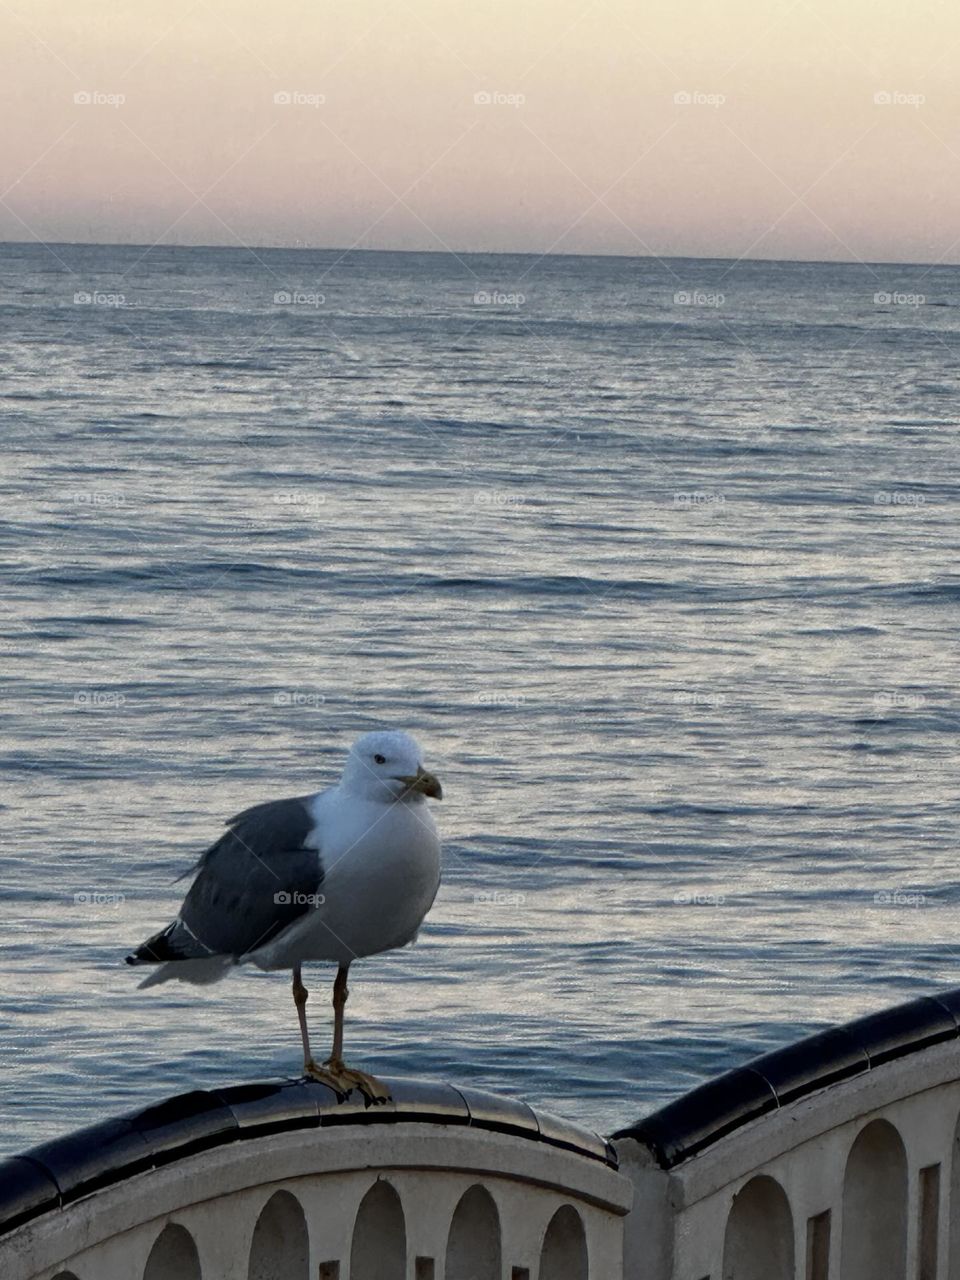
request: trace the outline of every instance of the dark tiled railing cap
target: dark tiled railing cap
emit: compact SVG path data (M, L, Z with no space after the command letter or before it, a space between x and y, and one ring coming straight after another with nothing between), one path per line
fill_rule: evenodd
M50 1141L0 1164L0 1232L9 1231L22 1223L138 1173L163 1166L211 1148L283 1131L351 1125L387 1125L405 1121L469 1127L501 1132L567 1150L616 1168L617 1156L606 1139L547 1113L538 1113L521 1102L476 1089L409 1079L390 1079L391 1099L386 1104L367 1105L357 1091L342 1099L327 1085L309 1080L266 1081L188 1093Z
M892 1061L960 1036L960 987L890 1008L814 1034L780 1050L770 1052L700 1086L633 1125L615 1132L612 1139L631 1137L647 1146L660 1166L669 1170L743 1125L814 1092Z

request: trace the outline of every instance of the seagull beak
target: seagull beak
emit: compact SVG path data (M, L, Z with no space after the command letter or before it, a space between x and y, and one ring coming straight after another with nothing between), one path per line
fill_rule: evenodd
M401 776L397 779L406 784L408 791L416 792L438 800L442 799L442 786L435 775L424 770L419 764L415 775Z

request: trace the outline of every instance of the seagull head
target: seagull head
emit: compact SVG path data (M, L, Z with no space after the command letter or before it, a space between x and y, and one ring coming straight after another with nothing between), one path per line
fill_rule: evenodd
M340 784L343 789L364 798L383 801L408 800L421 802L427 797L442 799L442 788L437 777L423 768L421 749L412 736L402 731L375 731L365 735L351 746L344 768Z

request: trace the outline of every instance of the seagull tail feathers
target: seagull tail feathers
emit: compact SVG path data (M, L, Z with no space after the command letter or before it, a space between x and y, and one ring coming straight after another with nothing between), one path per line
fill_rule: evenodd
M139 985L141 990L173 979L203 985L219 981L236 961L232 955L213 952L202 945L178 918L164 929L147 940L126 957L126 963L133 966L152 965L157 966Z
M206 985L214 983L222 979L235 962L231 956L215 956L201 959L179 960L161 964L154 970L138 985L138 989L144 989L173 980L178 980L197 985Z

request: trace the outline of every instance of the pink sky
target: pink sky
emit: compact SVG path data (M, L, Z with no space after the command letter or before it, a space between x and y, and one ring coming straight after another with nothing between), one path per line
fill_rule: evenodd
M960 79L960 9L955 2L904 5L900 0L723 0L652 0L486 0L479 6L452 0L319 0L136 0L0 0L0 239L558 252L960 262Z

